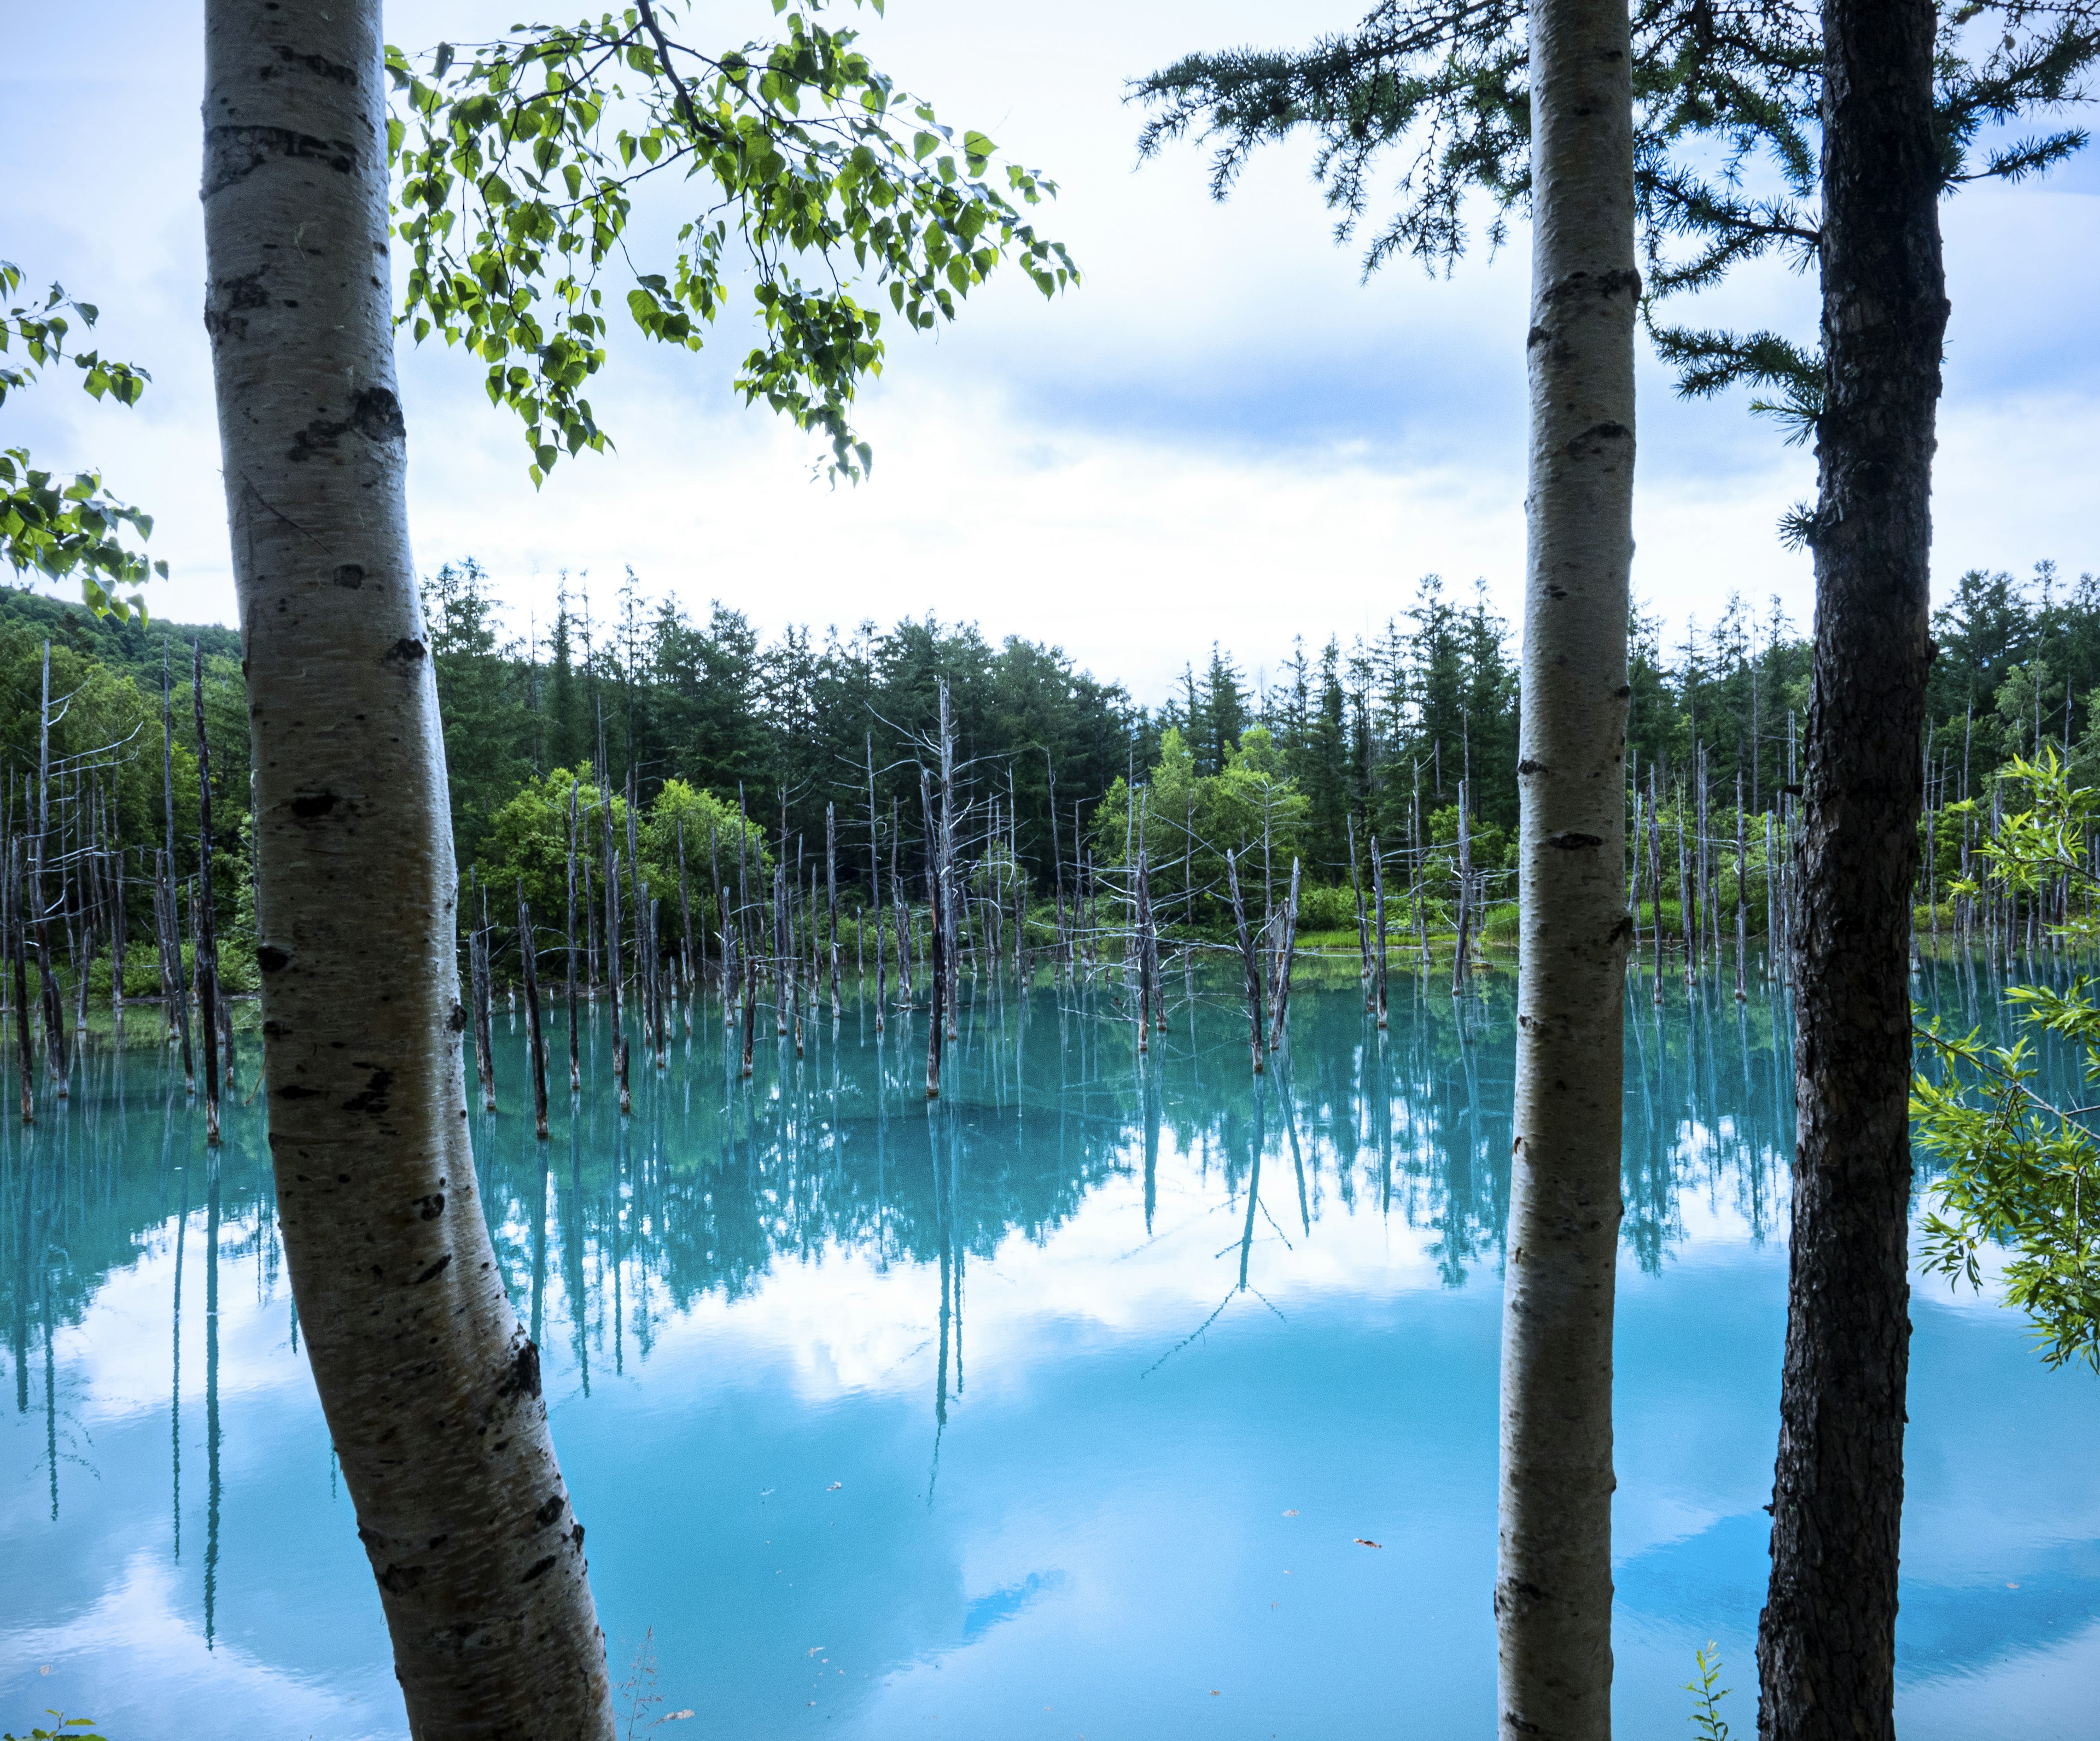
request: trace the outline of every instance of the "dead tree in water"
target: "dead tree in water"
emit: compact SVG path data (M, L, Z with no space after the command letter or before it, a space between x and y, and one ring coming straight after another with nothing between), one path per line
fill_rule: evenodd
M635 978L633 997L637 1021L646 1051L655 1050L654 965L646 937L650 910L638 844L638 791L633 770L629 769L626 800L626 851L634 931Z
M1359 941L1360 959L1360 978L1363 989L1366 1012L1374 1007L1374 994L1370 934L1364 893L1358 866L1353 813L1347 818L1352 891ZM1377 851L1376 836L1370 837L1374 865Z
M1056 936L1055 962L1062 967L1069 981L1071 961L1070 940L1068 934L1055 789L1054 769L1047 748L1045 751L1049 813L1052 834L1052 858Z
M172 769L172 736L170 689L166 642L163 643L163 761L165 850L157 896L157 910L160 920L164 992L174 1029L179 1033L181 1058L187 1093L195 1093L195 1078L186 978L183 966L175 902L176 826Z
M219 994L212 871L213 847L210 815L210 774L201 646L193 646L193 693L199 783L199 890L196 903L196 960L200 1021L202 1027L207 1145L216 1146L220 1139L218 1059L220 1036L218 1029Z
M960 961L955 913L955 871L954 732L949 684L944 677L938 684L938 695L941 785L941 807L939 851L943 910L938 923L947 952L945 1007L948 1040L958 1038L955 988Z
M1252 1072L1258 1075L1264 1073L1263 1000L1261 969L1248 925L1238 874L1235 853L1229 848L1225 855L1229 888L1238 941L1245 974L1250 1022L1250 1039Z
M497 1109L492 1063L492 1038L491 1029L491 993L485 890L480 897L479 921L470 933L470 979L473 1010L472 1022L478 1073L483 1089L485 1110L493 1113ZM474 873L470 870L470 909L474 906Z
M1454 995L1462 995L1467 987L1471 927L1473 916L1473 884L1469 808L1470 780L1461 780L1458 789L1458 910L1452 990Z
M5 942L11 970L15 1003L15 1022L20 1064L20 1115L24 1126L34 1123L33 1082L33 1048L29 1019L26 967L26 928L18 841L10 840L6 848Z
M871 909L876 949L875 1027L878 1036L885 1030L885 1007L887 995L885 945L880 853L879 813L877 809L871 732L865 738L870 825L870 903L862 914L862 931L864 936L868 923L867 914Z
M1294 856L1287 907L1282 915L1282 937L1269 1048L1273 1051L1281 1051L1286 1038L1287 1008L1291 987L1300 890L1300 861Z
M518 944L527 1010L528 1047L536 1136L544 1140L549 1135L546 1048L545 1045L536 969L537 944L522 876L518 882Z
M927 769L922 765L920 769L920 792L926 844L926 874L929 905L931 981L926 1093L929 1100L938 1097L941 1084L943 1004L949 990L947 943L943 935L945 869L942 862L940 835L936 825Z
M126 986L126 959L129 935L125 910L124 853L113 787L108 812L108 833L114 848L110 856L112 1028L118 1042L121 1042Z
M607 976L612 1034L613 1069L623 1114L630 1109L628 1049L621 1010L621 979L620 930L620 872L612 814L612 794L606 784L603 725L602 716L599 723L599 768L603 807L602 828L604 866Z
M1373 969L1375 1015L1378 1027L1382 1029L1388 1025L1388 936L1385 896L1383 876L1383 854L1379 837L1374 834L1370 838L1374 907L1376 957ZM1296 873L1294 868L1294 910L1295 914Z
M579 779L572 775L565 867L565 945L570 1086L572 1094L580 1091L577 957L576 932Z
M827 802L827 853L826 870L831 1003L835 1022L841 1015L840 983L840 970L838 938L838 908L836 857L836 833L835 804Z
M50 941L48 915L51 909L46 884L49 827L50 747L50 644L47 639L43 646L37 826L32 837L29 886L30 912L33 915L40 981L40 1003L46 1032L48 1068L60 1099L68 1097L68 1064L62 1012L58 995L56 968Z
M689 1040L692 1033L692 1005L697 979L694 933L682 817L677 822L677 842L679 881L679 898L682 937L682 968L685 981L685 1032Z
M1149 950L1150 906L1147 853L1140 847L1133 870L1131 937L1127 945L1136 963L1135 1001L1136 1051L1142 1055L1149 1051L1154 984Z
M1743 776L1739 769L1736 778L1736 946L1735 998L1739 1003L1746 1001L1745 964L1747 932L1745 897L1747 875L1745 828L1743 808Z

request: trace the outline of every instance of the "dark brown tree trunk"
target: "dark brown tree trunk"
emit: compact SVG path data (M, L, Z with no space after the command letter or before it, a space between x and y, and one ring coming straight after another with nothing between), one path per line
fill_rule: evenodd
M1935 11L1928 0L1825 0L1822 264L1826 394L1818 433L1820 488L1813 531L1817 602L1795 963L1798 1121L1789 1301L1768 1600L1759 1624L1760 1735L1771 1741L1890 1741L1908 1332L1906 1232L1912 1173L1906 1107L1912 1058L1907 961L1921 796L1918 759L1928 664L1930 486L1947 304L1937 216L1942 174L1931 122Z

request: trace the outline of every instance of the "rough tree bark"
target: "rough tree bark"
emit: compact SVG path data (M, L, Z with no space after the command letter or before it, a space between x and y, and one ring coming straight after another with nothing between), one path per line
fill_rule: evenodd
M1759 1625L1760 1733L1768 1741L1890 1741L1908 1330L1906 1233L1912 1174L1906 1107L1912 1059L1907 963L1921 796L1918 758L1929 660L1930 486L1947 304L1937 214L1943 174L1932 127L1934 9L1929 0L1825 0L1821 324L1828 372L1819 433L1820 498L1812 529L1818 596L1795 943L1797 1123L1789 1302L1768 1598Z
M1629 21L1625 0L1540 0L1530 11L1534 235L1529 359L1531 419L1520 753L1520 957L1511 1192L1502 1351L1500 1527L1497 1585L1500 1734L1507 1741L1603 1741L1611 1732L1612 1330L1621 1191L1622 997L1630 923L1621 879L1635 403L1633 329L1639 286L1635 268Z
M537 1352L507 1302L483 1216L469 1139L455 947L457 888L437 698L406 526L404 427L395 390L389 289L385 90L378 0L207 0L203 188L210 338L251 721L267 1082L279 1219L310 1361L383 1604L414 1737L611 1737L610 1690L582 1546L549 1435Z

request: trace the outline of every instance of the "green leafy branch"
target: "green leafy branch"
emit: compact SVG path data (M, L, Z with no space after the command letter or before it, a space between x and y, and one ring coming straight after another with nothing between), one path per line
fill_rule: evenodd
M86 604L96 613L127 620L133 610L145 615L143 597L121 598L108 589L168 573L165 561L152 562L121 541L120 529L128 525L143 542L152 535L152 518L108 494L99 471L83 471L63 485L33 465L27 447L0 450L0 555L17 574L36 571L56 581L77 576ZM71 362L81 371L81 387L98 401L107 396L127 407L137 402L151 377L143 368L89 351L68 350L69 310L83 330L93 328L99 311L53 283L42 301L16 302L24 275L15 263L0 260L0 298L7 299L0 324L0 402L34 384L55 363Z
M1693 1695L1695 1708L1692 1721L1702 1741L1730 1741L1731 1729L1718 1711L1719 1701L1727 1696L1732 1690L1717 1686L1723 1667L1715 1642L1710 1641L1694 1654L1699 1677L1685 1684L1683 1690Z
M2079 1360L2100 1371L2100 1138L2090 1123L2100 1104L2062 1107L2036 1087L2036 1049L2026 1034L2009 1046L1986 1046L1977 1033L1948 1034L1936 1019L1918 1025L1917 1036L1934 1064L1914 1076L1910 1109L1919 1145L1944 1160L1948 1170L1936 1188L1937 1208L1923 1223L1926 1268L1980 1288L1985 1247L2010 1248L2004 1272L2005 1298L2036 1324L2044 1358L2054 1367ZM1982 843L1983 876L1952 884L1954 893L1974 896L1985 879L2008 890L2032 893L2065 881L2091 888L2098 883L2085 847L2100 820L2100 791L2076 786L2055 751L2045 748L2039 757L2009 761L1999 778L2026 791L2027 807L2002 816L1996 836ZM2062 990L2031 985L2007 991L2025 1029L2083 1048L2083 1080L2100 1085L2100 988L2083 976ZM2073 915L2053 928L2061 935L2091 937L2092 920Z
M2011 1248L2003 1273L2006 1300L2034 1321L2045 1360L2054 1367L2079 1360L2100 1370L2100 1248L2096 1248L2096 1205L2100 1205L2100 1143L2085 1122L2100 1106L2059 1108L2036 1091L2034 1054L2025 1037L2006 1047L1984 1046L1976 1034L1947 1035L1935 1021L1921 1026L1919 1036L1938 1063L1938 1073L1921 1070L1914 1080L1910 1109L1920 1145L1945 1160L1949 1170L1937 1188L1938 1208L1924 1219L1922 1263L1927 1270L1980 1288L1985 1247ZM2093 1006L2091 982L2080 979L2065 994L2035 987L2015 988L2010 996L2030 1007L2023 1020L2039 1029L2077 1034L2087 1041L2085 1078L2100 1082L2100 1010Z
M66 1718L60 1711L47 1709L46 1714L55 1719L54 1726L49 1729L39 1726L32 1730L27 1736L17 1738L10 1730L0 1741L104 1741L104 1738L95 1734L84 1734L80 1731L94 1729L94 1720L87 1718Z
M84 329L92 329L99 316L97 306L70 297L61 285L53 283L42 302L11 302L0 315L0 353L21 355L23 362L0 364L0 405L4 405L7 394L30 386L51 364L70 360L82 372L81 386L98 401L107 395L127 406L137 403L151 377L139 365L102 357L97 350L67 352L65 341L73 329L64 311L73 311ZM24 275L20 266L0 259L0 298L18 296Z
M893 313L914 329L932 328L1006 260L1051 297L1079 277L1064 246L1038 234L1024 210L1057 192L1053 182L1017 164L1005 166L1003 189L986 178L997 148L974 130L956 134L869 64L852 33L814 21L823 0L784 12L782 39L707 55L676 39L677 0L646 1L571 26L523 25L495 42L439 47L419 60L386 50L399 109L388 130L400 178L395 214L412 259L400 319L419 342L434 332L485 362L489 398L523 420L536 485L562 456L610 444L584 390L606 362L607 265L623 272L627 312L649 337L696 352L727 301L732 238L747 257L764 337L743 358L735 387L830 441L832 474L860 479L872 461L849 416L859 382L882 368L881 313L856 298L842 272L884 287ZM636 189L667 174L696 189L670 260L644 270L629 253ZM795 267L813 258L820 275L806 282Z
M121 623L135 610L143 619L147 608L143 597L120 598L108 588L169 573L165 560L152 561L121 542L118 528L129 525L142 540L151 536L152 517L108 495L98 471L81 472L65 485L33 465L26 447L0 451L0 553L17 572L35 570L55 580L78 579L86 604L98 615L113 615Z

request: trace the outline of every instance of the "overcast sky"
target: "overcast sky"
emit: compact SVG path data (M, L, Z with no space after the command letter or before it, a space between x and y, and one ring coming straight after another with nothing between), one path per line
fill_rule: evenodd
M938 337L895 334L884 378L862 394L859 417L876 451L872 482L835 491L810 477L819 445L728 393L729 361L750 342L739 306L699 359L623 339L590 396L619 452L564 463L536 494L518 425L488 404L476 364L440 347L401 350L413 538L421 568L473 553L497 577L521 630L567 569L607 599L625 567L698 612L718 597L770 629L932 613L1053 642L1149 702L1219 640L1251 674L1273 668L1293 638L1369 632L1405 607L1426 571L1467 590L1479 576L1513 620L1520 613L1527 235L1437 280L1403 264L1361 283L1357 249L1337 247L1300 148L1260 157L1229 204L1208 201L1202 151L1185 147L1138 168L1123 82L1198 47L1296 42L1354 21L1364 1L1073 1L1051 9L967 0L892 0L888 18L864 15L864 47L893 77L1063 185L1041 226L1073 248L1088 281L1052 303L1017 280L977 299ZM175 570L149 597L161 615L235 621L201 305L203 239L196 198L202 31L197 4L6 0L10 52L0 82L7 162L0 255L102 306L104 349L149 367L154 384L132 411L95 405L58 378L0 411L0 438L57 468L100 464L113 491L159 517L152 548ZM1969 189L1943 208L1952 308L1935 495L1935 573L1942 588L1965 567L2100 566L2100 345L2092 315L2100 266L2100 168L2089 157L2025 187ZM1735 399L1686 405L1643 355L1635 588L1673 624L1711 619L1734 588L1811 619L1810 567L1773 538L1780 511L1813 490L1813 461ZM1777 267L1745 273L1696 315L1814 336L1814 284ZM394 5L388 33L405 48L489 34L524 10L514 3ZM765 7L699 7L692 33L729 45L768 28Z

